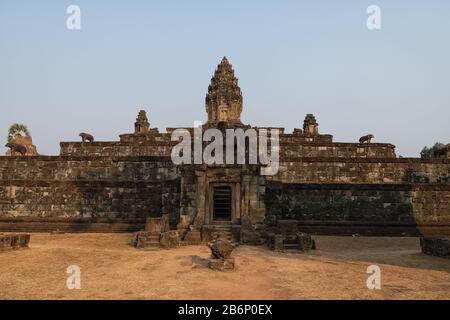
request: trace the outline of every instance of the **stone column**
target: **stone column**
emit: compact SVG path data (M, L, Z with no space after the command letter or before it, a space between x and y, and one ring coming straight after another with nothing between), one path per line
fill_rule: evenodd
M207 204L206 197L208 193L207 190L206 173L203 171L197 170L195 173L197 180L197 207L195 219L192 222L197 228L201 228L205 222L206 206Z

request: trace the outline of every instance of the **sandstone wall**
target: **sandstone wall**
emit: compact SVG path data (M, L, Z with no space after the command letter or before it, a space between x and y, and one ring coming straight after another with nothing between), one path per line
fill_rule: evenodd
M426 233L439 233L446 234L450 232L450 159L396 159L284 158L277 176L269 177L266 186L266 212L281 219L298 220L304 231L323 233L360 233L386 235L390 233L397 235L403 233L414 235Z
M129 157L125 158L87 157L0 157L0 218L34 218L57 219L61 218L74 219L86 219L90 221L97 219L120 219L136 221L144 221L147 216L159 216L163 213L169 213L174 220L178 214L180 187L178 170L169 159L160 157Z
M372 184L399 183L450 183L450 159L430 159L408 158L386 158L382 159L360 158L317 158L295 157L282 157L280 161L280 169L277 175L271 179L288 183L368 183Z
M67 230L92 230L89 224L73 226L72 222L88 222L104 223L103 231L113 228L110 223L130 223L131 229L124 225L116 226L117 230L135 230L148 217L168 213L173 227L177 222L182 204L184 214L195 214L197 192L195 175L174 165L169 157L135 156L113 156L0 157L0 229L14 229L18 222L57 221L59 226L66 225ZM267 178L266 186L260 183L250 192L263 195L266 206L254 206L265 210L267 216L274 215L282 219L294 219L309 226L317 223L321 229L334 226L343 230L343 225L378 225L383 229L417 225L424 227L435 226L450 226L450 159L364 158L290 157L282 156L279 174ZM92 144L91 148L107 148L108 144ZM140 148L133 142L130 148ZM35 230L37 225L32 224L28 227Z
M450 185L384 184L288 184L269 182L266 186L266 202L267 210L281 219L290 219L312 221L349 221L411 223L437 223L441 222L450 223Z

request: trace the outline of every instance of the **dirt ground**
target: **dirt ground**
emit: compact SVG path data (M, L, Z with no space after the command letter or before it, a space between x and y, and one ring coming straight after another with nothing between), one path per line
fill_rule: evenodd
M234 255L237 267L235 271L219 272L208 269L206 260L210 254L207 246L191 246L168 250L139 250L129 246L131 234L32 234L29 249L0 253L0 299L444 299L450 299L450 260L421 255L418 238L315 237L318 249L308 254L276 253L263 247L241 246L235 250ZM366 283L368 266L374 264L381 268L381 290L368 290ZM68 290L66 283L69 276L66 272L69 265L79 265L81 272L81 290Z

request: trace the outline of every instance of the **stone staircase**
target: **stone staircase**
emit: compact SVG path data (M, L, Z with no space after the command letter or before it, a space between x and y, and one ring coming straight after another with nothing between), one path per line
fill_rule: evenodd
M230 241L234 241L234 240L231 229L231 225L223 224L219 224L211 226L213 230L211 233L214 239L216 237L222 237L220 238L226 239Z
M160 247L160 234L158 233L149 233L146 238L145 243L145 247L158 248Z

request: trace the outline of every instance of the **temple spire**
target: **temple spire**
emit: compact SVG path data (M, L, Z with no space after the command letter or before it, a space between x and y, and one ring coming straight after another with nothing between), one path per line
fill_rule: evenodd
M135 124L135 133L138 134L147 133L149 130L150 125L148 121L147 115L145 110L140 110L137 118Z
M233 68L226 57L223 58L215 71L210 84L206 98L206 110L208 114L208 124L217 124L221 122L228 122L240 124L240 117L242 110L243 100L241 90L238 84L238 80L235 76Z

